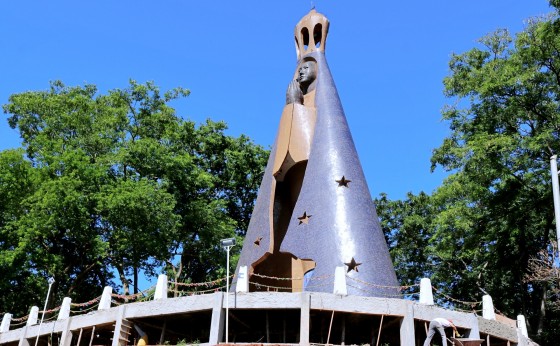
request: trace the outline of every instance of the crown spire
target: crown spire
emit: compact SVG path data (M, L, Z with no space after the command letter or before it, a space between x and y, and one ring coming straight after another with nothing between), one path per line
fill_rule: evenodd
M294 32L297 56L298 60L310 53L315 52L324 52L329 25L328 19L322 14L317 12L314 7L313 7L307 15L302 18L296 26Z

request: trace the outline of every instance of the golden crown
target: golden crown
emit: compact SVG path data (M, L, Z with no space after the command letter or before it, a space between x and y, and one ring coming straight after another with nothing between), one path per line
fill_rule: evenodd
M324 52L329 25L329 21L324 15L319 13L314 8L310 12L299 21L295 28L295 41L298 60L310 53L318 51Z

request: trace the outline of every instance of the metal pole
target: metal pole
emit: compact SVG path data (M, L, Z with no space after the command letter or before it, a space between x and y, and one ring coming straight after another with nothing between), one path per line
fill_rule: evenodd
M227 271L226 278L226 335L225 340L226 344L228 343L229 325L229 262L230 246L226 246L227 258L227 266L226 273Z
M557 163L557 155L553 155L550 159L552 184L553 192L554 207L556 226L557 246L560 250L560 195L558 174Z
M335 310L333 310L332 313L330 322L329 327L327 339L327 345L331 344L330 343L330 338L332 326L333 321L334 317Z
M236 238L227 238L220 241L222 247L227 251L226 274L226 318L225 335L225 339L226 345L229 341L229 262L230 250L236 243Z
M47 294L43 311L39 326L36 339L35 346L39 345L38 344L38 340L40 335L41 324L42 325L46 310L47 309L48 301L49 298L52 285L55 281L54 278L50 278L49 277L48 282L49 285Z
M381 317L379 329L377 338L376 345L377 346L379 345L380 337L382 329L383 322L384 316L385 315L381 315Z

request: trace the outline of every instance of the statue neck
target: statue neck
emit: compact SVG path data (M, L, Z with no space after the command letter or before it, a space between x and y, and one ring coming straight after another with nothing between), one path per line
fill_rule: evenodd
M314 81L308 84L300 84L300 87L304 95L314 90L315 90L316 82L316 80L314 80Z

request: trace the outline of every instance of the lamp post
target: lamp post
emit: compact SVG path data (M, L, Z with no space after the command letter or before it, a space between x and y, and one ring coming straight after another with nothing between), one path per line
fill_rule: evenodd
M47 294L43 311L39 326L36 339L35 346L37 346L39 337L40 335L40 331L46 311L48 303L48 300L49 298L52 285L55 281L54 278L50 277L52 278L48 278L48 283L49 285Z
M227 254L226 269L226 319L225 336L225 340L226 344L228 343L229 325L229 263L230 249L235 246L236 242L235 238L227 238L220 241L222 247L226 250Z

